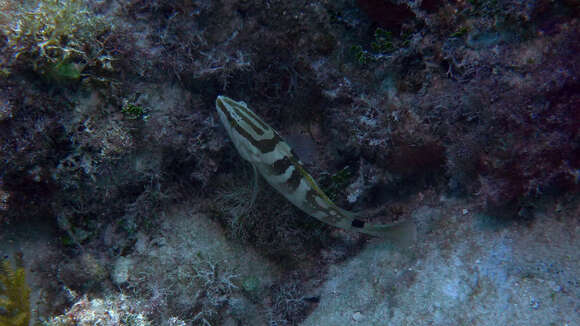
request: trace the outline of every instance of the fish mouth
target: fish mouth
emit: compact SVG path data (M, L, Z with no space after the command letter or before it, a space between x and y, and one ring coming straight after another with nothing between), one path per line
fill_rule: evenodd
M216 98L216 109L217 109L219 113L225 114L225 112L223 112L227 109L225 109L224 100L224 96L220 95Z
M224 96L222 95L218 95L216 99L216 107L220 107L219 106L223 105L224 100Z

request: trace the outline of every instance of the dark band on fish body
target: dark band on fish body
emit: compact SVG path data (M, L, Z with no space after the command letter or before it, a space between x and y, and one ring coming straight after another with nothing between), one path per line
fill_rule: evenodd
M264 154L270 153L270 152L274 151L276 147L279 143L283 141L277 134L274 134L273 138L269 139L259 140L259 141L252 138L250 138L250 142L255 146L260 149L260 151Z
M230 102L230 105L234 106L234 105L240 110L252 117L264 130L270 130L271 128L264 122L253 112L246 107L237 103L233 102L229 99L228 98L228 102Z
M275 150L276 146L279 142L283 141L280 136L275 132L272 139L257 140L240 126L231 115L227 109L223 105L220 101L217 100L218 106L226 117L232 127L242 136L246 139L254 146L259 149L264 154L271 152Z
M221 112L221 113L225 115L228 121L230 126L234 126L238 124L237 123L233 118L229 112L225 107L221 100L217 100L219 101L216 101L217 106Z
M258 126L257 126L251 121L243 114L238 113L238 116L248 125L259 135L263 135L264 133L264 128L259 128ZM242 111L246 113L246 114L250 112L244 107L238 104L232 104L239 110L237 111ZM254 120L260 124L262 123L258 120L255 119L258 118L254 116ZM249 114L248 114L248 115L252 116ZM265 128L265 129L269 129L267 128Z
M246 117L242 115L242 118L246 124L247 123L256 133L256 134L260 135L260 136L264 134L264 133L263 129L261 129L255 125L252 121L248 120L247 117Z
M290 166L292 166L292 163L288 157L284 157L283 159L278 160L271 165L271 171L273 175L280 175L285 173Z
M295 169L293 170L291 175L287 182L287 183L289 190L293 192L296 191L299 186L302 179L302 174L301 174L299 169L295 167Z

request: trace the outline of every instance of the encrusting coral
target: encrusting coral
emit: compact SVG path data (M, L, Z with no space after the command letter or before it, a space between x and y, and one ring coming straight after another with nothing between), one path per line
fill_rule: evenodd
M0 264L0 326L25 326L29 325L30 315L30 305L29 301L30 293L30 289L27 284L24 267L23 268L19 262L14 269L8 260L4 259Z
M5 74L10 73L16 64L23 66L30 66L38 73L53 80L76 80L80 78L83 71L88 67L108 71L113 70L111 63L113 59L106 48L106 41L103 36L111 32L113 27L109 21L91 12L84 0L40 0L30 5L20 4L10 1L5 1L1 22L2 32L6 38L5 52L0 60L0 68Z

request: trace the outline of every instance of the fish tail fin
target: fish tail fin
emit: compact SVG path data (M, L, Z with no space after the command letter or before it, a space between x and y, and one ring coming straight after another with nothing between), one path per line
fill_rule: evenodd
M413 244L416 240L416 233L417 235L416 224L412 221L405 221L400 223L390 224L366 224L362 229L358 229L359 232L375 236L386 239L398 246L407 247Z

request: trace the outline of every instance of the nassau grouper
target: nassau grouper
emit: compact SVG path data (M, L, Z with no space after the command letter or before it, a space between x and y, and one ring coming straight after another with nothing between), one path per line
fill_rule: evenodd
M353 230L367 234L387 238L397 243L407 244L413 241L415 237L415 224L411 222L406 222L390 224L375 224L367 223L359 219L355 213L339 208L320 188L314 179L306 170L289 145L279 134L252 111L245 102L236 101L224 96L218 96L216 100L216 109L221 120L240 156L252 165L255 175L252 202L256 199L257 172L275 189L294 205L311 216L325 223L348 230Z

